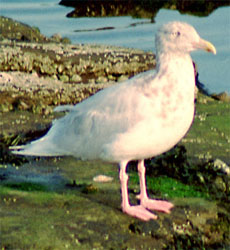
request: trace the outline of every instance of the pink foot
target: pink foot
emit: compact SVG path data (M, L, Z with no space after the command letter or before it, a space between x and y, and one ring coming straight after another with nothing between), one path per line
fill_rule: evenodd
M146 198L141 200L141 205L146 208L151 210L162 211L160 212L170 213L170 209L171 209L175 206L171 203L166 201L161 200L157 200Z
M147 210L141 205L136 205L138 206L127 206L127 207L122 209L124 213L125 213L132 216L142 220L147 221L151 219L157 219L157 216L153 214Z

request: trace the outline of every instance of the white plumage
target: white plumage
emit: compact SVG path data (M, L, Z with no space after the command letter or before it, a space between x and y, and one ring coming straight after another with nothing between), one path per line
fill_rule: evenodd
M186 23L176 22L171 22L160 28L156 36L157 66L155 75L152 71L143 73L123 83L114 85L103 90L73 107L68 107L69 113L64 117L54 122L49 132L44 137L29 144L21 147L19 151L13 151L17 154L48 156L71 155L84 160L101 160L120 163L120 176L122 187L122 208L124 212L144 220L157 218L145 208L160 210L168 213L173 204L162 201L151 200L147 197L144 176L143 159L155 156L169 150L185 135L192 123L194 114L194 102L195 84L193 64L189 52L198 49L203 49L216 54L214 46L210 43L200 38L194 28ZM127 186L128 177L124 171L129 160L139 160L138 164L141 186L141 206L130 206L128 199Z

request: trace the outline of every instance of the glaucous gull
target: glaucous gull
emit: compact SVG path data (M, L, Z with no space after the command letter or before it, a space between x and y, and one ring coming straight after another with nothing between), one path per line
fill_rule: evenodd
M189 129L193 121L194 113L194 99L195 87L194 70L190 52L200 49L216 54L216 49L210 42L203 40L192 26L181 22L170 22L159 29L156 36L156 56L157 64L155 73L151 71L143 73L124 82L107 88L90 97L79 104L69 108L69 113L61 119L54 121L52 127L45 136L26 145L15 148L14 154L41 156L49 156L70 155L83 160L99 160L119 163L122 201L121 205L123 212L146 221L158 217L148 210L155 210L169 213L174 204L167 201L155 200L148 197L146 189L144 159L156 156L169 150L181 140ZM132 160L138 160L138 170L140 182L140 205L130 205L128 194L128 176L126 172L127 163Z

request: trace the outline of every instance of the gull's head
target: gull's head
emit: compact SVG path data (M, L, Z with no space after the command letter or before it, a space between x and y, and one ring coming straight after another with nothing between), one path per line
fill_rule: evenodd
M159 29L157 34L156 37L156 48L158 53L166 52L181 53L189 53L192 51L201 49L214 54L216 54L216 50L214 46L209 42L201 38L195 29L190 25L186 23L180 22L171 22L164 25Z

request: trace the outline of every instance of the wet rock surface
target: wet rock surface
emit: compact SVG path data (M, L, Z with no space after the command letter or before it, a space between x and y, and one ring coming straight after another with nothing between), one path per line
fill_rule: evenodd
M121 48L99 46L73 45L63 46L63 44L51 43L44 44L17 42L2 40L0 44L0 166L0 210L1 224L0 245L2 249L202 249L230 249L230 234L229 229L230 217L229 212L230 208L229 145L230 140L229 127L229 103L198 94L195 120L191 130L178 146L164 155L146 161L148 190L151 197L170 200L175 206L170 214L157 213L159 220L143 222L122 213L120 207L120 188L117 165L98 162L82 162L70 157L59 158L21 157L12 155L9 150L9 145L19 145L40 137L48 131L53 120L63 116L63 112L53 113L53 107L62 104L74 104L105 87L115 84L122 78L127 78L143 70L153 68L155 64L153 54ZM130 175L129 188L131 203L138 204L136 196L139 191L135 163L130 163L128 170ZM109 182L96 182L94 178L101 175L111 177ZM71 77L76 77L71 83Z
M2 165L0 169L1 186L0 193L1 214L2 232L0 237L3 247L11 249L17 248L21 249L26 248L63 248L86 249L130 249L191 249L229 249L229 219L228 207L224 207L218 200L199 197L193 197L167 198L174 203L175 207L169 215L157 213L158 219L154 221L144 222L128 216L122 213L120 207L120 196L117 166L108 164L91 162L82 162L72 158L30 159L29 162L17 167ZM99 173L115 177L111 183L99 183L93 181L93 177ZM130 197L133 204L138 202L135 196L136 184L130 181L129 185ZM150 197L163 198L160 194L153 194L149 188ZM27 234L21 239L21 233ZM12 230L16 225L18 230Z

